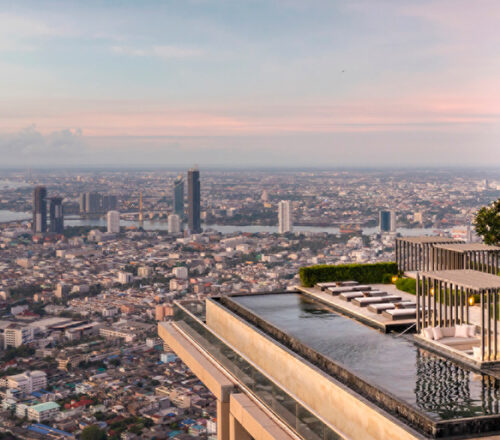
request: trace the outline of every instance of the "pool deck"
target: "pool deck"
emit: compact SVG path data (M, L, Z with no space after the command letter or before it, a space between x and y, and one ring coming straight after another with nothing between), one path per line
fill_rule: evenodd
M305 294L315 298L330 306L336 311L347 316L387 333L391 331L403 331L416 324L416 319L396 320L392 320L386 317L381 314L377 314L369 311L367 307L359 307L349 302L342 300L337 296L334 296L316 287L308 287L296 286L296 289ZM416 303L416 296L399 290L392 284L371 284L374 289L385 291L390 295L398 295L404 300L410 300Z

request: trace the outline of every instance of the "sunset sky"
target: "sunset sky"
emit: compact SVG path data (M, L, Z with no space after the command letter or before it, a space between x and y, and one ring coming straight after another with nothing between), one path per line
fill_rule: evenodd
M95 165L158 166L257 166L330 167L345 166L500 165L500 2L496 0L396 0L390 1L368 0L238 0L44 1L0 1L0 149L3 166Z

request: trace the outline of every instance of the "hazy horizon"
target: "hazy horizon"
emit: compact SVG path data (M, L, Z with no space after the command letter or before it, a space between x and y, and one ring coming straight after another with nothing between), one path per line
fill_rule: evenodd
M500 91L497 86L500 69L497 52L500 41L500 2L486 0L479 6L465 0L357 0L351 1L245 0L125 1L118 3L91 1L83 3L74 2L22 0L15 2L0 0L0 81L4 86L0 94L0 150L3 167L109 167L146 167L156 164L198 164L202 167L351 167L500 166Z

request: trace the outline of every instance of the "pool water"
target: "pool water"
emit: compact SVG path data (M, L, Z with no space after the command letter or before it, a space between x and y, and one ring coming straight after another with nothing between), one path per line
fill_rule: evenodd
M492 376L479 374L460 366L452 361L443 359L419 347L403 337L392 334L383 334L358 322L330 311L321 304L299 294L273 294L263 295L231 297L232 300L308 346L346 368L370 384L395 396L435 420L447 420L486 415L499 414L500 382Z

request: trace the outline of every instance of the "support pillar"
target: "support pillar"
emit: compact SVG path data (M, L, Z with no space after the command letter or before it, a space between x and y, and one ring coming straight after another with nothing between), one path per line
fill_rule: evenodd
M252 437L250 435L243 427L235 418L233 415L230 415L229 426L229 439L232 440L252 440Z
M217 399L217 440L230 440L230 406L230 402L223 402Z

